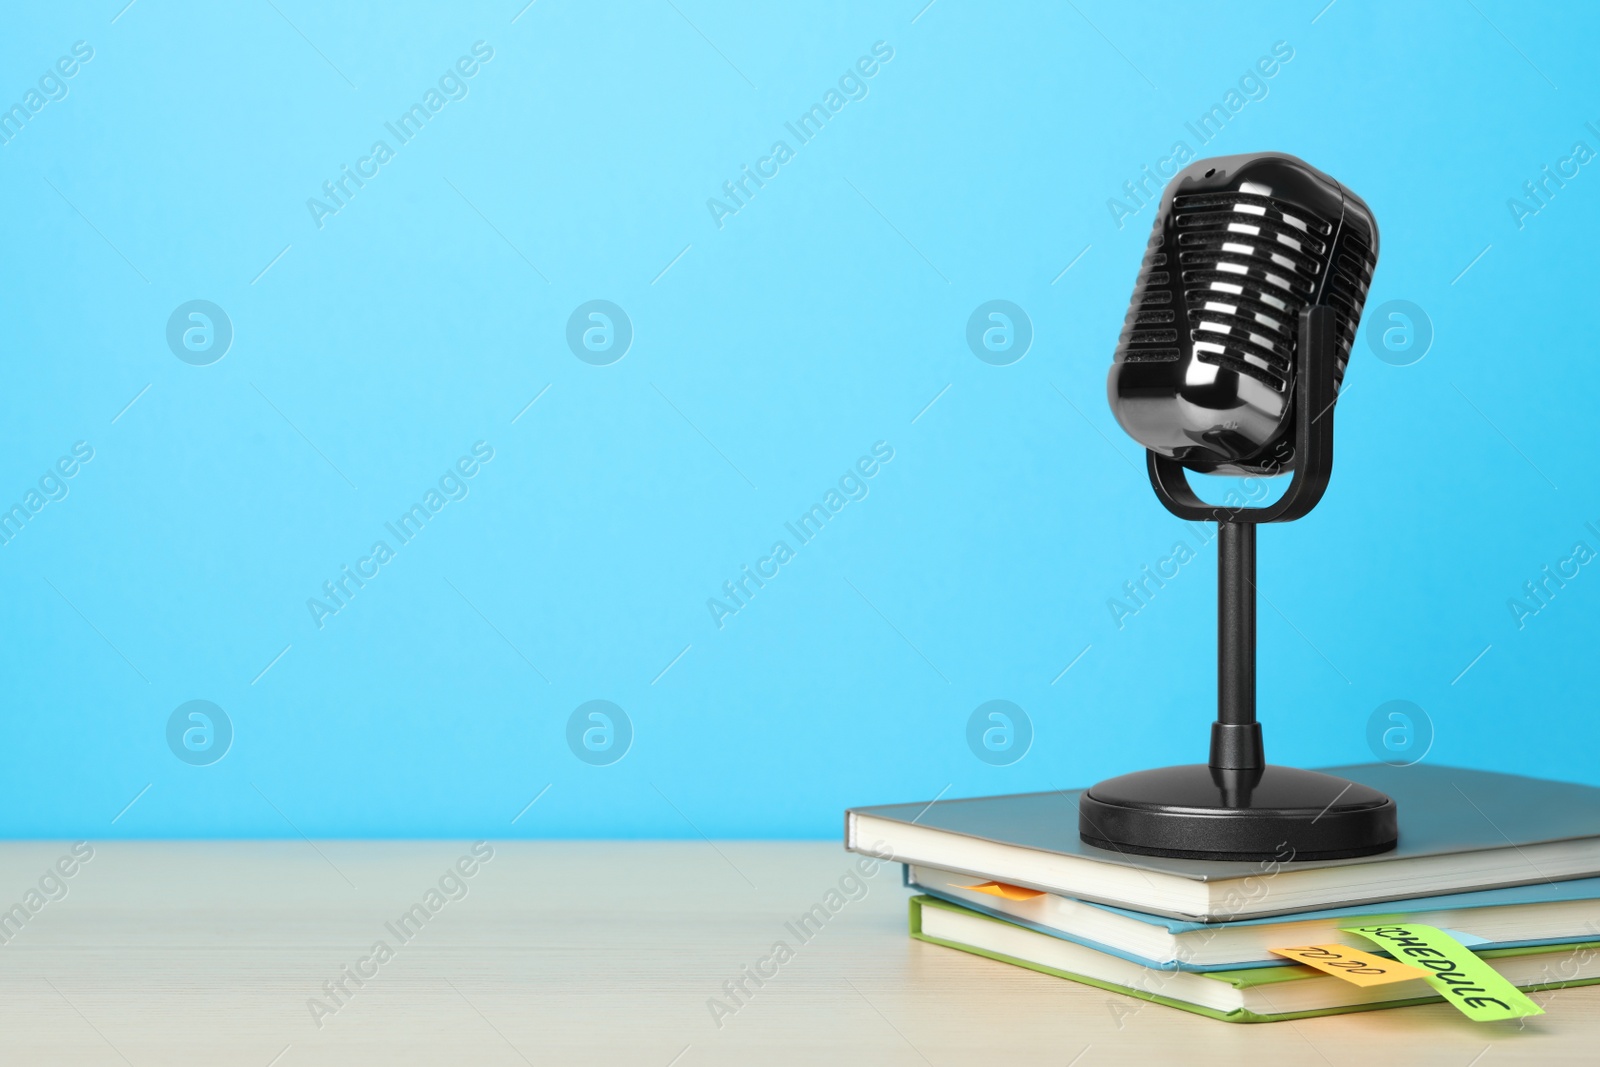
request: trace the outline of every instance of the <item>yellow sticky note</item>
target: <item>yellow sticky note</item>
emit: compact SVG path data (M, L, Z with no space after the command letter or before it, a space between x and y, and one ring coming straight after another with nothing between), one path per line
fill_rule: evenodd
M1002 882L989 881L976 885L958 887L1015 901L1029 900L1046 895L1042 892Z
M1343 929L1344 933L1357 934L1398 958L1405 959L1428 971L1427 982L1449 1002L1474 1021L1493 1021L1543 1014L1543 1010L1490 966L1449 935L1434 927L1411 923L1393 923Z
M1341 945L1331 944L1268 949L1272 953L1321 970L1358 986L1368 987L1415 979L1426 979L1430 972Z

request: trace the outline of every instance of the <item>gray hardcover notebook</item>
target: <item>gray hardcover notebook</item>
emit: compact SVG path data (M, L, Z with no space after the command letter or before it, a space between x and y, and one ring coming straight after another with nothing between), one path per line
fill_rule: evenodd
M846 812L845 845L856 851L1162 915L1212 922L1600 875L1600 788L1461 768L1372 764L1331 768L1328 772L1380 789L1395 799L1401 824L1398 849L1378 856L1324 861L1294 861L1287 849L1282 862L1201 861L1130 855L1085 845L1078 836L1077 790L853 808Z

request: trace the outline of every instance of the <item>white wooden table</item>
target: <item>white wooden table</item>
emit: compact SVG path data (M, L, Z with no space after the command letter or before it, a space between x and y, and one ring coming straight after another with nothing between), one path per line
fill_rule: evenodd
M636 1064L653 1067L717 1064L937 1065L1270 1064L1399 1063L1402 1048L1419 1064L1490 1067L1509 1062L1592 1063L1600 1059L1600 987L1557 992L1530 1025L1473 1025L1444 1005L1263 1025L1228 1025L909 940L898 866L886 865L806 942L786 925L838 887L856 859L831 842L492 842L492 859L473 862L470 842L293 842L95 843L88 862L71 861L71 843L23 842L0 845L0 908L39 903L37 912L0 921L0 1063L278 1067L367 1064ZM723 986L758 964L772 976L733 1002ZM794 957L773 964L771 950L782 939ZM416 904L438 912L399 921ZM372 954L381 940L393 955Z

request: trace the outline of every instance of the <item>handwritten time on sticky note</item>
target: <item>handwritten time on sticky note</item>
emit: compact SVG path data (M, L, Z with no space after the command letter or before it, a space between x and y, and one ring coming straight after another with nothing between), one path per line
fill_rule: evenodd
M1359 935L1399 959L1403 958L1428 971L1427 983L1473 1021L1494 1021L1543 1014L1543 1010L1485 962L1443 931L1427 925L1407 923L1390 924L1345 928L1343 932Z
M1408 965L1336 944L1275 948L1268 949L1274 954L1318 969L1358 986L1368 987L1415 979L1426 979L1430 972Z
M979 884L959 887L1013 901L1018 901L1034 899L1046 895L1042 892L1006 883L990 881Z

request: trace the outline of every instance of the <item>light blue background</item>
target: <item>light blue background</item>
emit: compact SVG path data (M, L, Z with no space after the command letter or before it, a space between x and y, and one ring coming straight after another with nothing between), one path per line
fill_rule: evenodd
M1600 549L1593 329L1600 165L1589 164L1520 229L1506 202L1600 126L1599 19L1568 4L1436 3L1151 4L815 4L495 2L357 10L355 4L106 2L13 11L0 38L0 101L15 102L79 39L95 56L0 152L6 220L0 494L8 508L79 439L95 457L0 553L5 748L0 753L0 832L12 836L835 836L845 805L1081 785L1118 771L1203 758L1213 703L1214 566L1208 549L1119 631L1106 602L1187 533L1151 496L1138 451L1108 415L1103 382L1153 211L1115 226L1106 201L1158 159L1279 40L1294 54L1200 155L1283 149L1357 189L1380 219L1383 248L1369 308L1399 298L1424 307L1437 335L1422 362L1397 368L1359 344L1348 375L1333 488L1310 518L1261 533L1261 704L1270 756L1304 766L1368 760L1367 719L1385 700L1414 700L1434 722L1433 761L1597 782L1594 666L1600 568L1585 568L1520 631L1506 602L1581 539ZM480 439L495 458L341 613L316 627L305 604ZM720 631L705 604L880 439L895 459ZM495 51L467 88L320 230L305 205L479 39ZM867 88L720 230L705 205L879 40L895 50ZM989 699L1014 700L1033 720L1032 750L1011 766L986 765L966 747L967 716ZM593 699L614 700L633 720L633 748L610 767L581 763L565 742L568 714ZM620 363L591 367L565 346L567 315L597 297L625 307L636 337ZM967 315L991 298L1025 307L1036 337L1020 363L991 367L965 346ZM163 336L174 307L211 299L232 317L233 348L208 368L175 359ZM167 716L194 698L224 707L236 736L220 763L190 767L166 747Z

